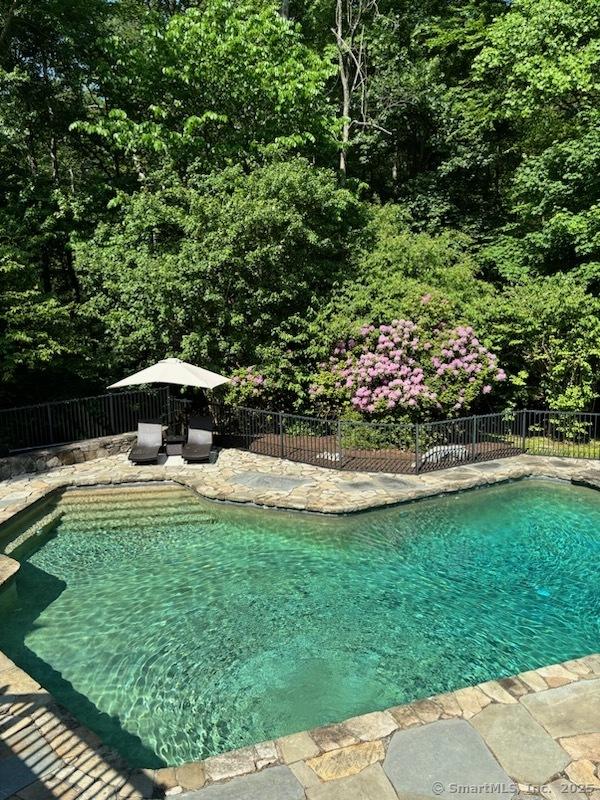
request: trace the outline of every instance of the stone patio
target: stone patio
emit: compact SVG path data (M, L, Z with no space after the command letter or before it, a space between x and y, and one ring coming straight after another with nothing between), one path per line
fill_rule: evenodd
M60 487L102 485L128 482L173 481L187 486L206 498L287 509L340 514L391 505L434 495L530 477L546 477L578 482L600 488L600 461L522 455L493 462L484 462L413 476L347 472L293 462L233 449L221 451L216 464L185 465L180 457L172 457L160 465L134 466L121 454L57 468L38 474L26 474L0 482L0 524L48 493Z
M92 799L109 800L177 795L192 800L414 800L462 794L545 797L549 800L600 800L600 655L593 655L452 692L231 752L199 762L156 770L133 770L67 713L34 681L0 652L0 800ZM186 466L177 461L150 467L133 467L123 454L67 466L36 475L24 475L0 483L0 522L9 520L45 496L64 487L170 480L187 486L204 497L290 509L345 513L521 478L544 477L565 480L600 488L600 462L523 456L416 476L344 473L231 450L222 452L216 465ZM0 575L7 584L13 582L18 563L0 554Z

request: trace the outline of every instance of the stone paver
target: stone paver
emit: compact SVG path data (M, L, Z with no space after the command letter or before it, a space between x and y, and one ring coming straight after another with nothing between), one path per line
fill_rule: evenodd
M346 747L353 744L357 744L359 740L349 729L347 725L343 724L334 724L320 727L311 731L311 737L321 751L328 751Z
M397 800L397 796L387 777L379 764L375 764L366 768L358 774L330 783L308 788L306 795L309 800Z
M304 800L305 795L303 787L288 767L284 766L276 766L250 776L234 779L226 784L214 785L186 795L187 800Z
M400 797L406 794L445 798L455 798L459 791L458 787L481 787L476 796L483 797L509 798L513 795L511 778L500 766L487 747L480 734L464 720L439 720L441 721L395 733L390 743L383 768ZM495 785L500 788L496 791L488 788Z
M398 728L398 724L389 712L374 712L353 718L345 722L345 726L354 736L363 741L372 741L376 739L382 738L390 734Z
M585 733L600 732L600 678L566 685L547 691L529 695L522 700L523 703L537 721L555 738L560 738L574 736Z
M582 787L588 794L591 790L600 789L600 779L598 776L595 763L586 758L573 762L565 769L566 773L576 786Z
M175 772L175 780L174 785L179 785L185 789L199 789L204 785L206 778L205 770L202 764L194 763L190 763L176 767ZM160 775L158 779L160 782Z
M276 745L281 753L283 762L289 764L318 755L319 749L314 741L307 732L302 732L277 739Z
M504 704L514 704L518 702L516 698L508 692L496 681L488 681L479 685L479 687L492 699Z
M271 489L285 491L290 491L300 486L306 485L310 481L306 478L291 476L281 476L266 474L263 472L246 472L238 472L232 479L233 482L250 488Z
M563 770L571 760L567 753L531 716L525 707L519 704L513 705L495 704L489 706L471 720L471 723L482 736L504 769L519 782L535 785L541 785Z
M158 465L136 466L129 463L125 453L62 466L42 472L20 475L0 483L0 500L8 501L0 510L0 522L8 519L26 506L57 488L74 485L112 484L121 482L160 481L172 480L188 486L205 497L240 502L251 502L261 505L333 513L344 513L403 502L447 492L527 477L545 477L569 480L585 485L600 486L600 462L578 459L550 459L543 457L517 456L490 463L475 464L418 475L393 476L376 473L354 473L288 461L233 449L221 450L216 464L185 465L176 457ZM126 445L126 441L118 444L119 449ZM96 448L96 455L105 449Z
M582 734L566 738L559 739L560 744L569 754L573 760L588 759L600 762L600 733L592 733L588 734Z
M477 687L468 687L463 689L458 690L454 693L462 710L464 719L468 719L477 714L491 702L491 698L487 694Z
M370 765L383 759L385 755L385 750L381 740L366 742L327 752L320 756L308 760L307 764L318 776L322 781L329 781L350 776L361 771Z
M549 800L585 800L585 794L581 791L577 785L572 784L567 780L562 778L546 784L544 788L544 796Z
M207 758L204 763L204 767L207 777L214 781L218 781L253 772L255 768L255 752L253 748L249 747L227 753L214 757Z

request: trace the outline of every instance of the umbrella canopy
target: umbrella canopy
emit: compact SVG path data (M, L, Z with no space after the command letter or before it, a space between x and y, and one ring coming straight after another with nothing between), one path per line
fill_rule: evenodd
M207 389L212 389L222 384L227 383L230 379L176 358L166 358L151 366L140 371L109 386L108 388L117 388L125 386L152 383L165 383L199 387Z

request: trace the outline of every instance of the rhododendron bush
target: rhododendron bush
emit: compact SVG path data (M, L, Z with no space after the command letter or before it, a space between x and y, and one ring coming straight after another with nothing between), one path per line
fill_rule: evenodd
M334 414L353 409L365 418L378 419L421 419L435 417L464 415L478 398L493 391L494 385L507 379L505 373L498 365L497 357L482 344L470 326L460 326L450 329L441 325L425 332L412 320L395 320L388 324L363 326L354 337L337 343L327 363L322 364L309 390L313 412L320 414Z

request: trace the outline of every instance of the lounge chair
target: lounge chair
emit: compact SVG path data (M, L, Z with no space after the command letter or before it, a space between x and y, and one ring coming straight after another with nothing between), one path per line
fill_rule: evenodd
M182 452L183 459L187 462L208 461L213 441L212 428L213 430L213 424L211 419L206 417L196 417L190 419L188 427L187 440L183 447Z
M156 462L163 442L162 424L156 420L151 422L138 422L138 428L137 439L136 443L129 454L129 460L137 464L144 464Z

